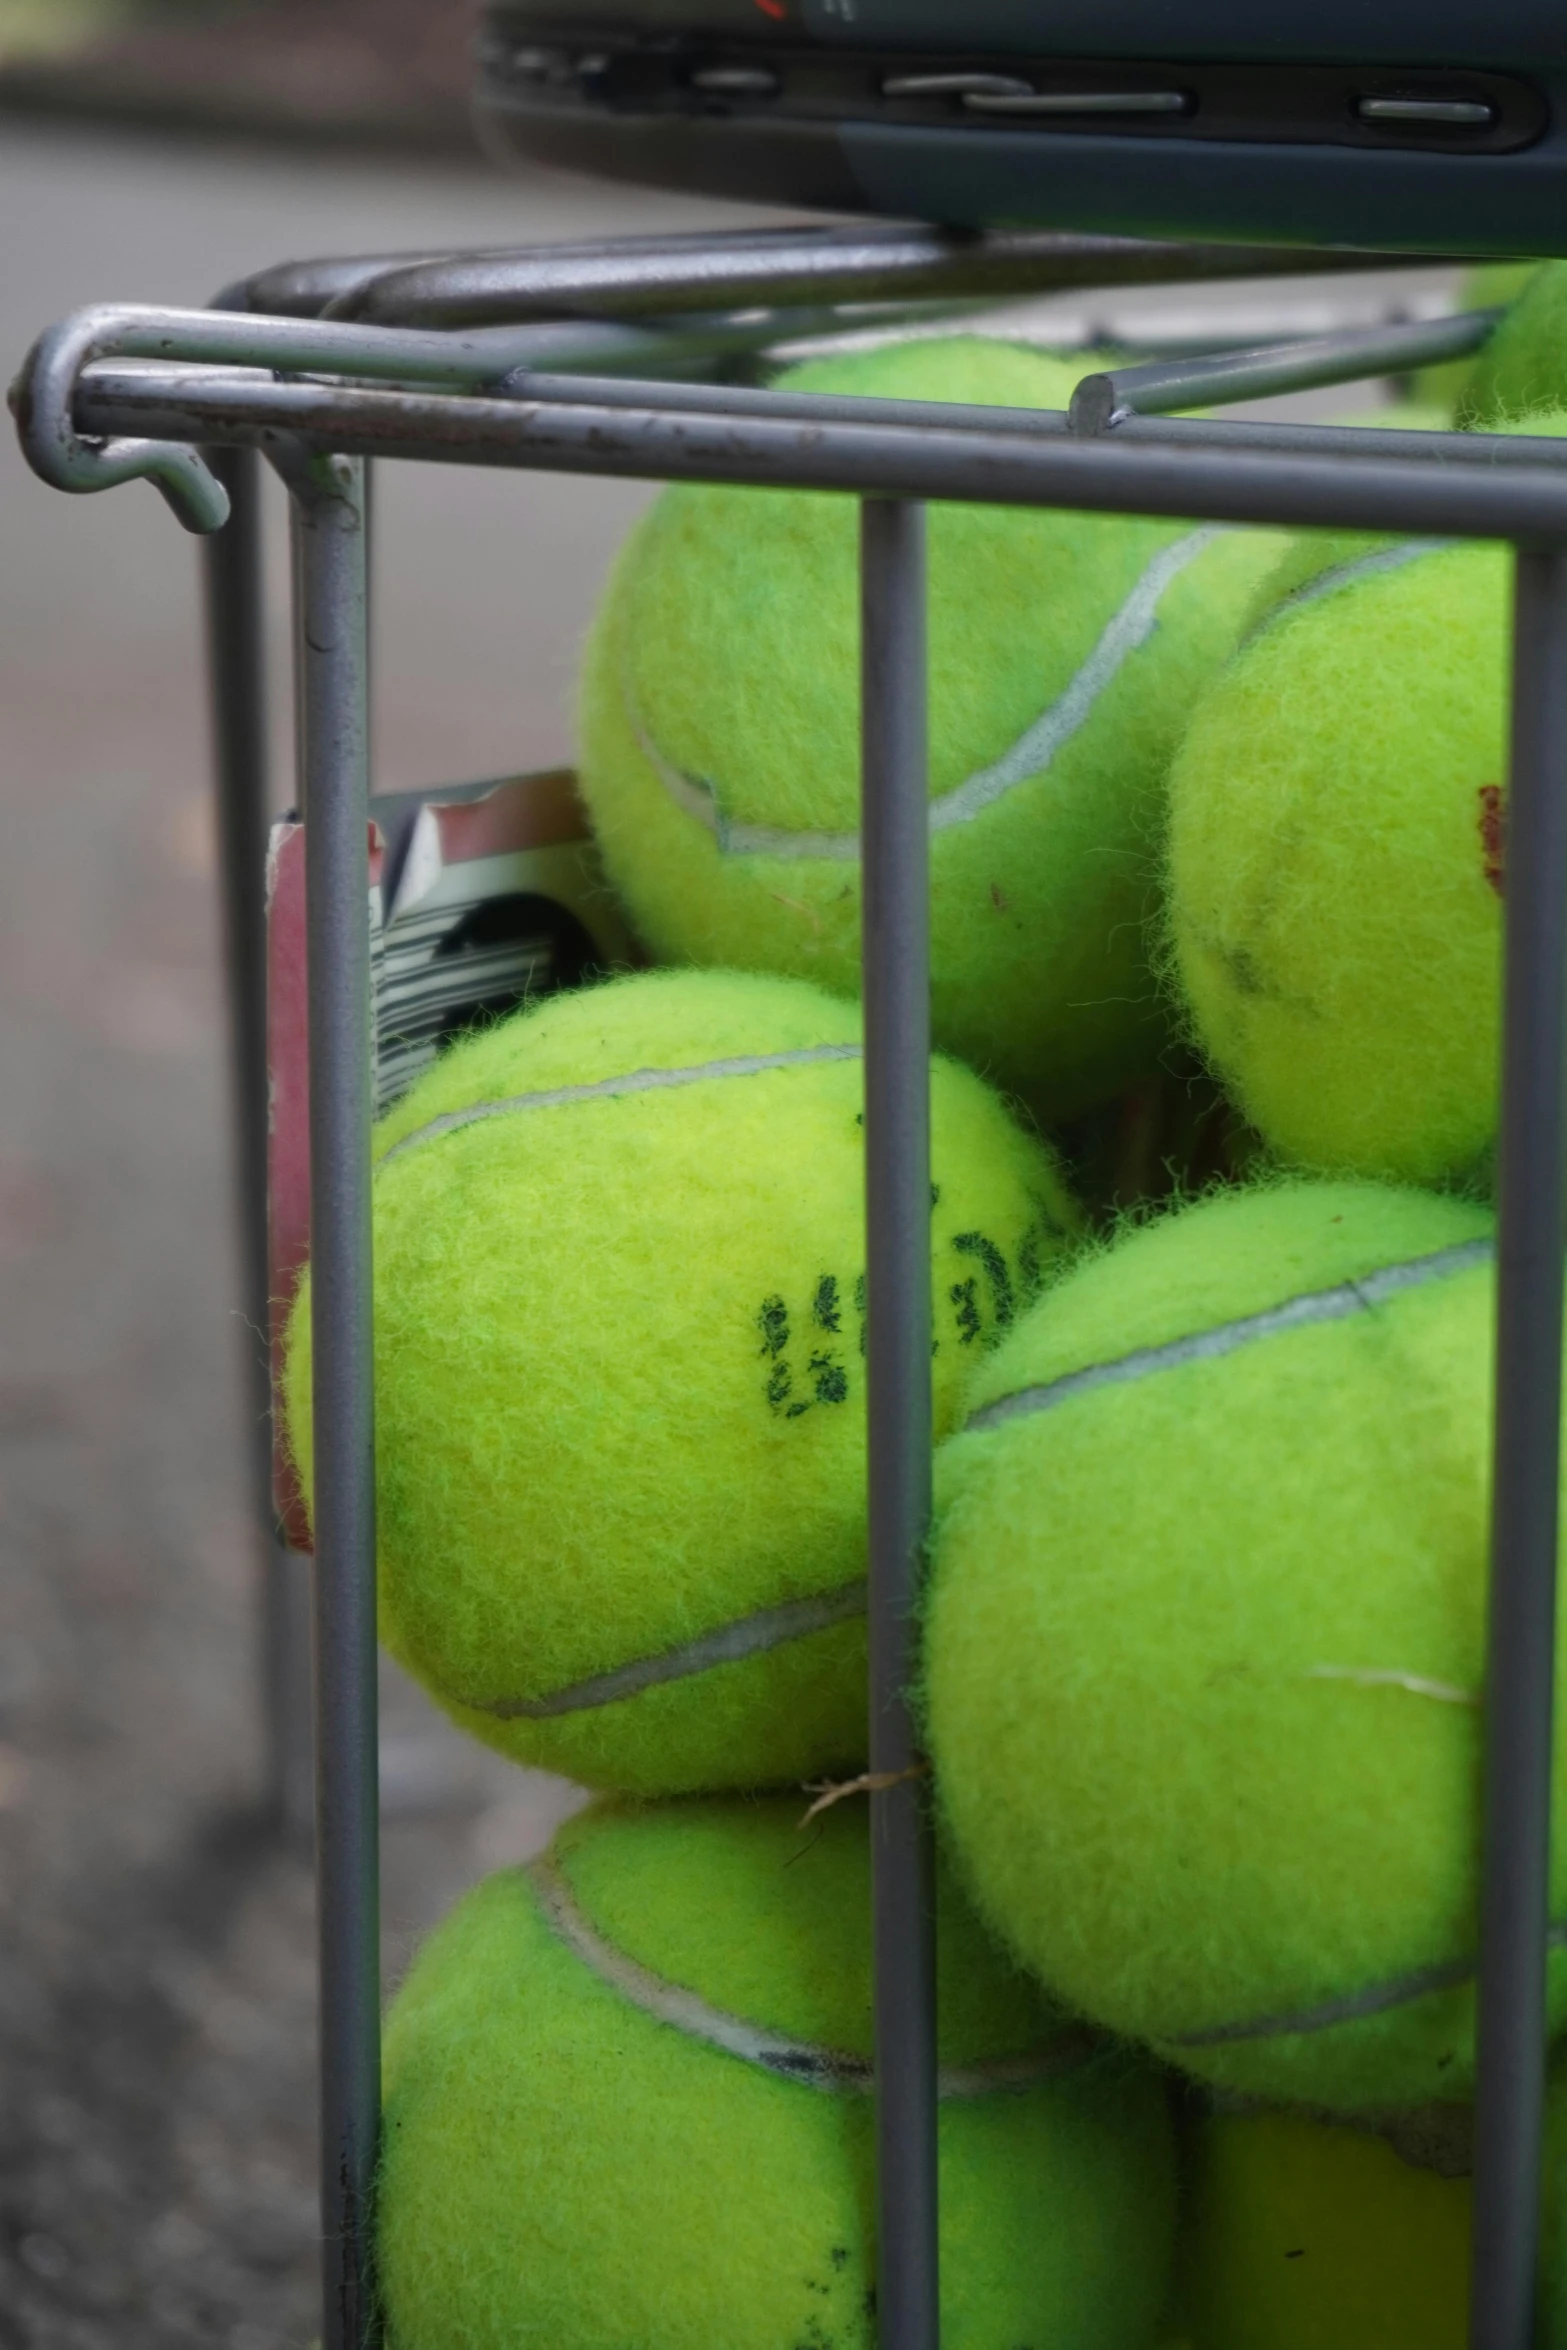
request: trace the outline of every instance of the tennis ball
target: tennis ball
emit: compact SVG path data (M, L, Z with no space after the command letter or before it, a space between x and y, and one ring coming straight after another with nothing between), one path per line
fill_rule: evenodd
M1464 2350L1468 2341L1471 2203L1470 2178L1430 2167L1409 2140L1285 2111L1213 2111L1196 2122L1188 2146L1178 2262L1194 2350ZM1468 2110L1447 2108L1462 2128Z
M1535 411L1557 409L1567 402L1567 263L1553 260L1528 272L1519 285L1492 293L1492 301L1507 300L1511 304L1472 362L1456 397L1456 415L1462 425L1489 427L1505 419L1523 419Z
M1541 267L1537 262L1504 262L1483 264L1464 273L1455 307L1461 312L1498 308L1514 303ZM1415 400L1439 404L1452 422L1475 421L1468 411L1468 387L1484 357L1483 353L1431 364L1409 379Z
M975 1373L965 1428L942 1448L925 1666L930 1752L953 1846L982 1909L1023 1961L1066 2003L1228 2091L1344 2111L1465 2098L1472 2078L1493 1305L1490 1219L1471 1202L1391 1186L1294 1181L1212 1196L1135 1232L1062 1278ZM1559 1801L1552 1917L1567 1920L1567 1813ZM1552 1948L1552 2013L1567 2019L1567 1954ZM1558 1722L1558 1783L1567 1794L1567 1724Z
M1166 960L1199 1044L1252 1123L1284 1157L1307 1165L1426 1180L1480 1168L1494 1136L1497 1108L1510 612L1509 558L1496 546L1300 541L1263 591L1273 611L1198 707L1170 775Z
M801 1831L799 1797L580 1814L542 1864L490 1878L429 1941L392 2008L385 2043L385 2146L378 2194L380 2277L396 2350L803 2350L871 2350L876 2338L868 1844L863 1807L845 1802ZM942 2319L947 2350L1144 2350L1167 2289L1174 2215L1173 2157L1163 2086L1149 2070L1058 2017L992 1947L943 1881L938 1897Z
M1140 519L936 503L929 515L929 769L935 1038L1057 1118L1093 1106L1154 1065L1166 1035L1144 949L1165 769L1196 696L1233 647L1241 610L1280 543L1273 535ZM849 993L859 986L860 651L857 501L840 495L681 485L666 491L624 548L588 645L580 713L580 778L613 881L660 959L789 972ZM814 362L781 378L783 389L1035 409L1064 409L1082 365L976 337L954 337Z
M1349 531L1307 531L1288 538L1274 566L1262 577L1248 606L1240 632L1243 646L1284 606L1321 582L1324 590L1340 585L1337 575L1369 556L1386 557L1385 563L1369 569L1391 568L1413 559L1426 542L1409 542L1387 534ZM1567 435L1567 410L1542 411L1521 420L1496 420L1487 429L1505 437L1526 436L1556 438ZM1382 411L1381 422L1401 431L1441 429L1430 409L1396 408ZM1444 542L1430 542L1433 551L1447 551ZM1378 420L1368 416L1353 420L1368 425Z
M865 1742L864 1169L859 1008L797 982L720 973L653 973L554 998L453 1048L376 1130L374 1198L378 1515L382 1619L387 1645L466 1729L518 1759L633 1792L787 1781L862 1762ZM950 1424L963 1371L1036 1288L1076 1218L1052 1159L972 1073L941 1059L931 1067L935 1424ZM312 1484L309 1288L293 1313L284 1382L290 1436L307 1496Z

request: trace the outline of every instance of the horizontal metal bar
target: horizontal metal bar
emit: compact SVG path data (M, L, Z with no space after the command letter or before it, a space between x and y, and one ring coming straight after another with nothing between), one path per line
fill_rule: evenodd
M79 421L96 434L154 430L165 438L264 445L282 432L350 454L647 479L683 479L1145 514L1302 528L1327 527L1535 542L1567 534L1567 446L1537 440L1535 463L1452 462L1430 453L1430 435L1407 435L1407 455L1362 451L1363 435L1350 427L1333 454L1300 454L1235 438L1257 428L1213 426L1196 419L1152 437L1073 437L1059 425L1032 433L762 416L473 398L216 377L190 377L178 403L156 388L145 409L134 399L95 405Z
M625 317L724 304L843 301L949 295L996 297L1076 288L1288 275L1408 266L1408 257L1340 249L1164 243L1140 238L1022 230L972 236L931 227L876 227L787 232L466 255L391 269L337 297L339 314L389 323L468 327L573 311Z
M704 231L655 238L585 240L524 249L488 249L481 253L429 251L297 259L269 266L225 287L213 300L212 308L311 318L330 314L341 301L348 304L339 315L353 316L352 298L358 288L411 269L435 271L476 261L509 264L515 269L520 293L527 294L545 285L535 264L542 264L550 286L569 288L587 271L599 274L618 256L628 278L640 282L648 270L697 252L710 251L716 239ZM826 227L730 232L724 242L756 248L796 247L804 240L818 243L838 232ZM559 305L548 300L547 293L537 311L518 309L511 317L559 315ZM390 323L421 323L408 317Z
M1105 432L1128 416L1169 416L1176 408L1206 408L1237 400L1265 400L1280 392L1310 392L1328 384L1353 383L1367 375L1403 375L1478 351L1502 314L1500 310L1462 310L1453 318L1404 319L1388 326L1354 327L1341 334L1308 336L1294 343L1265 343L1248 350L1205 353L1196 359L1153 359L1146 367L1119 367L1084 377L1071 397L1073 432Z
M1542 436L1423 431L1396 425L1397 408L1390 408L1387 426L1288 423L1262 419L1132 417L1116 428L1115 439L1146 447L1249 450L1328 458L1334 462L1356 464L1374 459L1406 464L1416 454L1423 463L1483 474L1567 466L1567 443Z
M758 266L766 269L769 285L796 266L794 258L831 245L852 268L854 250L867 253L874 271L885 268L889 251L917 239L923 248L937 231L890 226L849 230L806 226L727 233L721 240L702 232L451 254L427 250L377 255L335 256L282 262L226 285L211 301L215 309L300 318L355 317L357 294L381 280L388 281L382 308L395 299L390 281L406 272L419 273L422 315L387 317L386 324L429 324L428 291L440 288L448 272L466 272L475 265L508 279L515 295L506 322L579 313L602 315L606 297L623 285L629 309L639 312L664 308L650 287L678 297L681 286L709 282L712 269L692 271L692 261L710 260L716 245L749 258L736 283L750 284ZM1347 254L1344 267L1385 266L1387 259ZM1136 240L1097 240L1162 253L1169 249Z
M245 278L229 282L213 296L210 308L227 311L251 311L259 314L319 317L336 299L354 287L398 269L439 261L442 254L424 249L391 254L320 257L271 265Z
M776 418L801 422L886 423L907 427L1014 434L1029 440L1069 431L1068 412L873 398L854 394L797 393L776 389L526 371L506 380L501 389L519 399L702 415ZM1406 457L1413 449L1443 463L1480 467L1567 463L1567 446L1542 436L1420 431L1419 438L1397 424L1397 408L1389 408L1387 426L1280 423L1264 419L1127 418L1117 429L1117 437L1162 446L1237 447L1354 458L1372 455ZM109 413L127 379L103 364L83 378L83 413Z
M1083 304L1078 310L1019 320L1015 304L1000 305L982 297L975 306L987 320L983 333L1046 356L1104 369L1111 356L1129 366L1217 355L1253 349L1261 340L1274 347L1312 337L1366 332L1367 324L1413 324L1447 319L1454 314L1440 297L1415 319L1389 299L1384 317L1368 306L1354 323L1339 314L1351 299L1345 291L1337 303L1319 293L1293 300L1285 293L1259 319L1251 304L1226 311L1216 306L1194 306L1190 311L1145 307L1135 289L1125 303ZM775 356L784 365L829 354L814 337L776 345ZM998 308L1008 314L995 321Z
M72 313L38 337L9 393L24 454L40 477L68 493L91 493L137 477L154 480L186 528L211 532L228 518L228 496L203 458L176 435L162 442L134 437L102 443L80 435L72 415L80 376L97 359L113 357L189 363L465 387L492 384L529 363L651 366L682 363L696 354L755 348L779 337L780 313L686 321L683 352L670 352L668 323L659 331L588 320L447 334L319 321L132 305L97 305ZM818 310L803 315L818 327L836 314ZM802 313L781 314L798 329Z
M339 322L123 305L78 312L39 339L19 381L52 388L72 359L78 368L100 357L245 368L320 376L341 375L381 382L421 382L460 390L496 385L521 367L567 370L590 364L611 371L693 353L750 350L790 337L830 332L844 323L832 306L669 319L655 329L590 319L569 319L450 333ZM896 320L908 318L909 304L897 307ZM860 311L854 325L868 323Z
M1086 433L1106 432L1129 416L1168 416L1178 408L1212 408L1233 400L1265 400L1281 392L1311 392L1329 384L1355 383L1367 375L1403 375L1478 351L1502 314L1500 310L1461 310L1452 318L1403 319L1387 326L1352 327L1339 334L1306 336L1297 342L1265 343L1243 351L1207 352L1193 359L1154 359L1146 367L1119 367L1084 377L1072 396L1072 431Z

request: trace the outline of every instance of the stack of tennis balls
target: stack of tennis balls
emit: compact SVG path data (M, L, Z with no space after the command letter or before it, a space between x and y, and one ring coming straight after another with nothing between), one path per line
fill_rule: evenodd
M1165 770L1195 700L1223 663L1281 541L1273 534L1142 519L937 503L928 509L929 777L932 872L932 1004L936 1038L1056 1121L1105 1101L1156 1066L1169 1034L1147 959ZM856 501L806 492L679 486L665 491L625 547L587 649L581 706L580 779L611 878L660 959L788 972L852 994L859 988L859 588ZM780 390L997 408L1007 429L1032 429L1030 411L1065 408L1083 364L977 336L951 336L812 362L782 376Z
M802 1829L799 1781L865 1767L863 1082L858 1007L795 980L704 971L648 973L552 1000L457 1045L381 1123L375 1139L379 1576L387 1644L461 1724L511 1756L569 1771L617 1798L571 1823L547 1861L480 1886L420 1958L388 2021L379 2258L393 2350L660 2350L871 2349L873 2279L868 1838L863 1796ZM951 2350L1145 2350L1169 2283L1175 2176L1166 2092L1151 2067L1062 2020L942 1885L944 2316ZM1055 1161L973 1073L933 1062L931 1262L936 1423L950 1425L967 1364L1023 1313L1079 1222ZM284 1394L306 1496L313 1490L309 1279L293 1312Z
M957 1545L971 1496L1030 1475L1030 1502L1058 1534L1085 1506L1076 1395L1122 1412L1121 1447L1184 1446L1153 1500L1132 1479L1094 1530L1103 1563L1091 1602L1139 1625L1108 1662L1102 1702L1155 1734L1157 1799L1133 1808L1135 1852L1111 1842L1103 1882L1122 1865L1163 1932L1159 1961L1108 1962L1091 2012L1114 2011L1210 2088L1189 2143L1181 2303L1192 2350L1287 2350L1465 2340L1470 2220L1463 2148L1473 2084L1478 1789L1494 1308L1484 1196L1497 1126L1511 564L1501 548L1310 536L1297 541L1264 586L1240 651L1198 705L1170 773L1164 969L1192 1036L1282 1165L1381 1182L1294 1181L1178 1217L1064 1286L1015 1337L1021 1360L982 1375L970 1408L1017 1420L1012 1461L959 1470L970 1436L952 1446ZM1561 271L1536 272L1457 392L1459 422L1559 438ZM1219 1495L1193 1529L1210 1562L1186 1573L1177 1617L1164 1613L1193 1545L1170 1533L1139 1583L1159 1513L1190 1494L1195 1474ZM1029 1888L1105 1945L1130 1930L1126 1917L1081 1910L1047 1868ZM1090 1838L1115 1814L1117 1781L1102 1775L1075 1807ZM1048 1667L1081 1708L1086 1665L1067 1635ZM1114 1315L1112 1362L1056 1367L1103 1332ZM1558 2213L1547 2211L1552 2291L1567 2292ZM1567 1970L1551 1959L1552 2027L1567 2027ZM1084 1949L1035 1961L1065 1992ZM1567 1895L1567 1848L1557 1836L1551 1914ZM1048 1689L1034 1689L1040 1714L1068 1736Z
M382 1602L390 1645L474 1735L611 1792L534 1870L482 1886L428 1948L389 2024L382 2255L395 2350L867 2346L872 2336L865 1823L855 1802L800 1830L798 1801L753 1792L864 1766L862 1130L859 1123L857 598L853 501L783 493L670 491L624 554L587 655L581 772L612 875L667 971L557 1001L455 1050L380 1130L376 1189ZM1473 1202L1382 1182L1283 1179L1200 1202L1061 1270L1080 1223L1053 1159L966 1069L934 1063L932 1264L939 1486L923 1699L952 1874L1034 1988L997 1954L943 1881L943 2296L948 2350L1150 2350L1167 2280L1171 2163L1154 2057L1217 2099L1192 2125L1182 2304L1191 2350L1291 2350L1431 2338L1395 2286L1384 2328L1351 2216L1368 2208L1459 2273L1463 2195L1405 2181L1409 2108L1462 2109L1473 2074L1474 1813L1485 1545L1490 1220ZM937 507L931 513L933 988L938 1038L1058 1120L1110 1099L1154 1065L1171 1032L1155 979L1281 1159L1432 1181L1484 1166L1494 1069L1430 1015L1481 978L1499 923L1502 568L1491 553L1278 541L1180 526ZM801 370L797 388L1012 407L1063 406L1071 373L1039 355L957 337ZM1324 2298L1258 2299L1275 2237L1310 2225ZM308 1295L288 1366L294 1445L310 1488ZM1441 790L1408 780L1421 719L1442 739ZM1425 994L1406 983L1428 939L1451 955ZM710 2214L739 2178L720 2258Z
M1197 702L1170 771L1162 973L1187 1030L1274 1153L1279 1173L1120 1234L1079 1260L974 1372L963 1429L941 1449L923 1695L941 1813L963 1881L1008 1946L1071 2011L1147 2047L1192 2081L1177 2331L1186 2350L1410 2350L1464 2339L1470 2243L1465 2147L1474 2082L1479 1800L1492 1393L1493 1223L1483 1200L1496 1124L1501 926L1506 879L1508 556L1500 549L1314 537L1293 544L1260 589L1237 653ZM1492 347L1470 411L1547 438L1567 432L1561 413L1522 413L1548 379L1534 353L1550 351L1550 273L1541 273ZM1550 1954L1552 2028L1567 2032L1567 1957ZM1552 1918L1567 1915L1567 1824L1552 1856ZM1567 1725L1557 1724L1558 1822L1567 1793ZM1560 2283L1560 2213L1547 2213Z

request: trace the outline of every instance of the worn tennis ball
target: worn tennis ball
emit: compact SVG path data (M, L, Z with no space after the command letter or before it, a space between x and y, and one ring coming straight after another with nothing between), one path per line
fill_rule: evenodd
M1472 2192L1466 2170L1453 2168L1444 2145L1419 2143L1419 2115L1392 2136L1286 2111L1244 2110L1207 2113L1189 2133L1178 2261L1193 2350L1464 2350L1468 2341ZM1467 2109L1452 2106L1454 2152L1468 2119Z
M1272 535L1164 521L936 503L929 512L929 804L935 1038L1056 1117L1090 1107L1154 1065L1166 1033L1145 956L1165 770L1193 701L1234 645L1240 613L1280 543ZM665 492L623 550L588 645L581 704L581 781L613 880L661 959L790 972L850 993L859 987L860 644L857 501L819 493L680 485ZM1036 410L1065 408L1081 365L970 335L813 362L782 378L783 389Z
M1385 533L1347 531L1306 531L1289 536L1272 567L1260 579L1243 618L1241 636L1243 647L1283 608L1340 585L1340 577L1366 557L1381 556L1383 563L1367 567L1367 576L1414 559L1420 545ZM1486 428L1505 437L1561 438L1567 435L1567 409L1542 411L1521 420L1498 419ZM1382 410L1380 421L1398 430L1440 430L1440 421L1429 408L1401 407ZM1355 421L1368 426L1378 419L1365 415ZM1432 542L1435 551L1446 551L1442 542Z
M428 1942L390 2013L385 2048L385 2145L378 2196L380 2275L395 2350L864 2350L876 2343L868 1842L862 1805L845 1802L801 1830L799 1798L593 1811L570 1824L544 1862L489 1879ZM1168 2286L1174 2211L1173 2158L1163 2085L1134 2058L1065 2023L994 1949L943 1880L938 1897L940 2252L943 2341L949 2350L1144 2350Z
M643 1793L791 1781L862 1761L865 1738L865 1174L859 1008L797 982L722 973L650 973L555 998L452 1049L376 1130L374 1196L378 1515L382 1622L387 1645L466 1728L507 1753L588 1783ZM931 1065L935 1423L949 1425L964 1371L1035 1290L1076 1219L1052 1159L972 1073L940 1058ZM285 1384L289 1431L307 1495L313 1481L309 1286L293 1313Z
M1508 556L1496 546L1299 542L1263 594L1273 610L1198 707L1170 775L1167 962L1200 1046L1250 1119L1283 1156L1303 1164L1425 1180L1480 1167L1495 1133L1507 756Z
M1413 1189L1298 1180L1213 1196L1141 1229L1066 1274L975 1373L964 1430L942 1447L926 1661L929 1740L949 1834L983 1912L1065 2002L1229 2091L1343 2111L1466 2097L1472 2079L1493 1313L1491 1222L1476 1204ZM1567 1812L1558 1800L1551 1916L1567 1920ZM1552 1937L1552 2014L1567 2019L1567 1958ZM1567 1729L1558 1718L1557 1784L1567 1794Z
M1252 1122L1283 1157L1311 1166L1424 1180L1486 1171L1497 1115L1512 590L1509 557L1501 548L1306 533L1291 544L1256 596L1247 643L1199 705L1171 773L1164 966L1198 1043ZM1553 440L1567 433L1567 413L1502 427Z
M1489 428L1502 421L1524 419L1536 411L1557 409L1567 402L1567 263L1557 260L1530 270L1515 284L1501 283L1491 295L1492 301L1508 301L1509 307L1470 365L1455 399L1456 416L1460 424Z
M1542 265L1535 262L1502 262L1479 265L1467 271L1460 283L1455 307L1462 313L1504 307L1515 302ZM1453 424L1476 421L1469 411L1468 388L1484 353L1452 360L1436 362L1417 371L1409 383L1414 400L1438 404Z

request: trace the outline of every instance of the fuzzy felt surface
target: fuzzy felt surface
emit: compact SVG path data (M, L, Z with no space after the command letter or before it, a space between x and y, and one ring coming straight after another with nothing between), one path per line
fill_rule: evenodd
M1346 2110L1465 2097L1471 2079L1491 1395L1493 1279L1482 1261L1265 1334L1226 1353L1191 1353L958 1435L942 1448L926 1654L928 1730L947 1829L981 1908L1048 1987L1103 2025L1149 2042L1188 2071L1249 2095ZM1412 1189L1298 1180L1205 1199L1090 1257L1039 1303L974 1378L975 1412L1090 1367L1161 1347L1488 1235L1479 1207ZM1551 1915L1567 1919L1567 1829L1558 1829ZM1552 1955L1554 2013L1567 2018L1567 1964ZM1322 2010L1350 2000L1366 2012L1301 2028ZM1567 1727L1558 1722L1558 1785L1567 1783ZM1421 1990L1428 1969L1455 1978Z
M392 2350L873 2350L872 2100L783 2077L703 2043L631 2004L558 1940L525 1873L505 1872L471 1894L426 1946L392 2008L385 2040L386 2129L379 2198L380 2260ZM1145 2350L1167 2287L1174 2216L1173 2158L1163 2085L1122 2051L1025 2090L943 2100L940 2124L943 2338L950 2350ZM846 1803L802 1832L798 1800L586 1814L556 1851L575 1900L601 1934L668 1980L751 2021L869 2047L868 1853L863 1803ZM1055 2022L947 1893L940 1902L942 2041L972 2058L994 2047L1022 2056L1046 2041Z
M1193 2350L1464 2350L1468 2340L1471 2183L1409 2164L1380 2135L1281 2112L1237 2112L1206 2115L1192 2134L1178 2258Z
M1283 609L1324 575L1342 573L1365 558L1419 545L1390 534L1338 531L1305 531L1289 536L1271 569L1261 579L1241 624L1241 649ZM1550 439L1567 437L1567 409L1540 410L1521 419L1497 418L1485 424L1487 433ZM1399 430L1436 431L1450 428L1450 420L1432 408L1407 404L1341 422L1394 426Z
M1160 553L1191 537L1189 524L933 503L928 517L929 785L932 802L933 1011L936 1039L1055 1117L1105 1099L1155 1060L1166 1032L1146 958L1165 770L1189 710L1234 643L1239 614L1279 545L1271 533L1221 532L1162 589L1150 630L1088 702L1076 730L990 803L948 824L940 802L1004 756L1089 670L1105 631ZM645 935L662 959L787 971L851 993L859 987L860 882L855 851L793 853L720 835L673 796L660 762L709 799L722 826L846 839L859 825L859 522L853 498L687 485L667 490L623 550L587 649L581 700L581 782L611 873ZM813 362L782 379L785 388L1028 408L1062 408L1082 367L1002 343L957 336Z
M1510 305L1517 299L1541 265L1534 262L1503 262L1478 265L1466 272L1459 288L1458 307L1466 311ZM1416 400L1438 404L1453 422L1469 421L1467 391L1482 354L1433 364L1416 372L1412 387Z
M1459 423L1485 426L1567 404L1567 261L1545 262L1513 286L1500 278L1490 300L1510 302L1505 314L1475 358L1457 394L1456 409Z
M1495 1134L1506 772L1509 560L1497 547L1448 548L1382 569L1397 553L1364 541L1309 542L1293 549L1273 588L1283 599L1199 706L1170 775L1168 960L1201 1046L1256 1126L1284 1157L1305 1165L1425 1180L1478 1167Z
M865 1738L864 1616L621 1697L541 1719L499 1717L494 1707L539 1700L775 1607L844 1589L864 1574L864 1163L859 1008L794 981L708 972L652 973L553 999L452 1050L376 1131L377 1472L382 1630L389 1647L466 1727L513 1756L632 1793L793 1781L861 1764ZM1077 1220L1054 1163L975 1075L941 1059L933 1065L932 1256L937 1426L949 1426L964 1372L1037 1288ZM292 1320L286 1389L291 1440L311 1491L309 1285ZM631 1079L633 1090L566 1099L409 1139L474 1105ZM841 1056L725 1075L723 1064L826 1049ZM694 1084L643 1086L642 1074L717 1065Z

